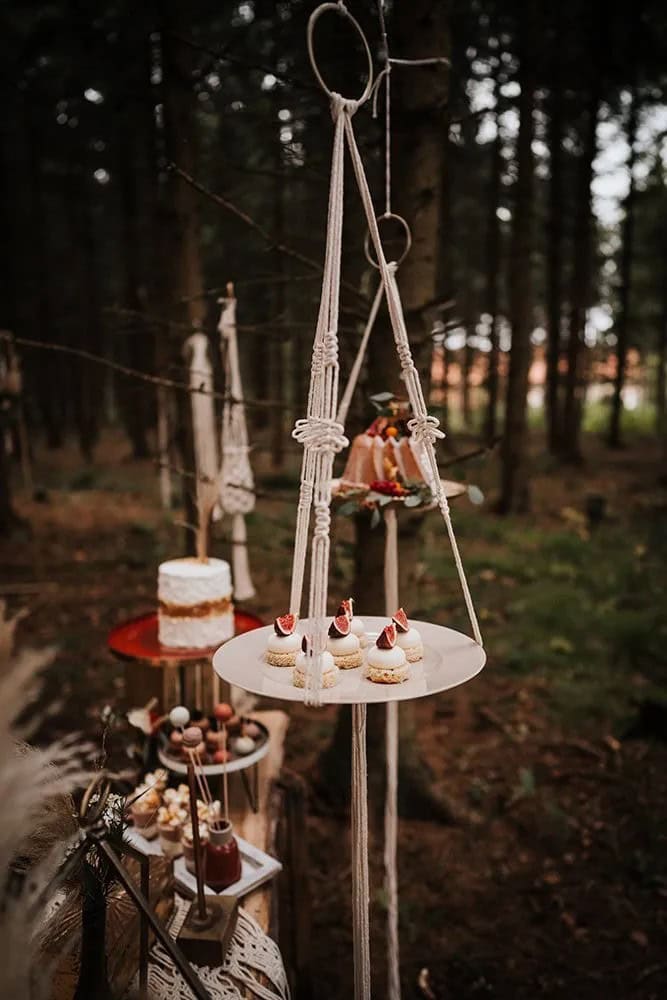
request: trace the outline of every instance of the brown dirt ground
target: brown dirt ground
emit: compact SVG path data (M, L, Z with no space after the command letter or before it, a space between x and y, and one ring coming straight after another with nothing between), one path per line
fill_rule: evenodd
M506 673L498 663L465 688L417 704L419 746L433 773L434 787L462 806L468 818L454 825L404 820L400 829L400 871L402 970L405 997L430 996L416 987L420 969L428 969L431 995L438 998L495 997L648 1000L667 995L667 883L650 863L667 832L667 746L658 742L616 742L606 729L586 733L585 739L561 731L544 709L536 682ZM21 640L36 645L56 644L59 651L46 679L48 694L61 700L48 729L53 733L80 729L99 737L101 705L123 701L123 673L105 649L105 634L114 623L153 607L156 562L175 551L180 540L156 503L155 473L151 464L127 462L124 443L110 437L92 483L77 483L80 464L76 453L38 454L38 479L49 486L48 502L23 502L21 512L31 524L31 535L0 546L3 590L13 608L26 605L32 612L21 628ZM312 947L318 999L351 995L348 820L327 810L313 792L309 822L309 858L313 902ZM537 476L534 494L536 513L546 524L562 506L580 500L585 490L605 485L619 506L655 478L652 453L641 458L597 458L587 475ZM317 756L333 731L334 713L292 711L286 762L312 785ZM285 545L268 541L254 564L260 596L255 609L268 620L283 603L280 595L290 564ZM371 847L374 995L385 995L381 833L374 818ZM276 518L289 528L292 511L279 503L260 501L261 518ZM535 776L536 791L522 795L518 774L525 767Z

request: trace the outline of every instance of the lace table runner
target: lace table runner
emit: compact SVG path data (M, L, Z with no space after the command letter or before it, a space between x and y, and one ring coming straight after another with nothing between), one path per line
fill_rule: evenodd
M260 926L248 912L239 907L236 929L223 963L219 968L193 967L213 1000L243 1000L249 996L265 1000L289 1000L290 994L281 954L275 942L264 933ZM148 995L151 1000L192 1000L192 993L162 946L157 942L150 952L148 976ZM190 905L189 901L176 897L174 915L168 931L175 939L185 919ZM136 995L138 984L138 974L128 996Z

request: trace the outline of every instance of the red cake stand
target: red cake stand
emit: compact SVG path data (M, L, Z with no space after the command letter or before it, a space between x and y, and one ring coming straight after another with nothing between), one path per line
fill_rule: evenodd
M190 649L167 647L158 641L158 614L154 611L129 620L114 627L108 634L107 643L109 650L126 664L126 688L128 703L136 706L147 703L151 697L158 697L161 710L167 711L176 704L182 703L191 708L203 708L219 700L214 690L207 691L211 670L201 671L204 665L208 666L217 646L209 649ZM259 617L240 609L235 609L235 636L244 634L265 624Z

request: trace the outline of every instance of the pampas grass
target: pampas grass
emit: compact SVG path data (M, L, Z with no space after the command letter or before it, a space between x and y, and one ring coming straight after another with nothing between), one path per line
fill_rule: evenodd
M2 808L0 821L0 994L15 1000L29 1000L48 995L51 980L38 952L45 911L44 895L77 831L71 792L89 782L90 774L81 764L82 748L76 737L60 740L43 749L31 748L26 741L31 732L17 727L16 721L39 690L38 675L53 658L53 650L26 650L14 653L14 632L20 616L7 619L5 603L0 601L0 801Z

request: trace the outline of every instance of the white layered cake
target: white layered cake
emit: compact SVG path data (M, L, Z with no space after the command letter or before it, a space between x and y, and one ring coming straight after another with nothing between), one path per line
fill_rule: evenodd
M160 564L158 571L158 639L163 645L176 648L203 649L218 645L234 635L234 613L232 599L232 584L230 566L226 561L213 558L203 561L191 557L171 560Z

